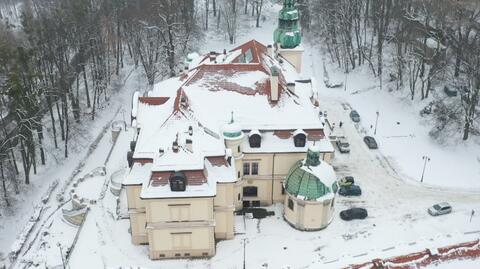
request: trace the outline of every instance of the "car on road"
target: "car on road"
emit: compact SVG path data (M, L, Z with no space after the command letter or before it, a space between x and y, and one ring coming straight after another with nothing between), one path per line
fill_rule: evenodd
M339 186L349 186L354 185L355 181L354 182L354 177L352 176L346 176L342 178L338 181Z
M368 215L368 213L366 209L362 208L349 208L351 209L344 210L340 212L340 218L343 220L348 221L356 219L365 219Z
M458 95L458 91L456 89L452 89L447 86L445 86L444 89L445 94L449 97L456 97Z
M345 196L359 196L363 193L362 192L361 188L357 185L352 185L348 186L341 186L338 192L340 195Z
M436 216L443 215L451 213L452 209L451 205L446 202L442 202L434 205L432 207L428 208L428 213L432 216Z
M359 113L355 110L352 110L350 113L350 117L352 120L352 121L357 123L360 122L360 117Z
M375 138L374 138L370 136L365 136L364 139L364 141L369 149L378 149L378 146L376 141Z
M338 137L336 141L336 144L341 154L342 153L349 153L350 151L350 146L348 142L345 137Z

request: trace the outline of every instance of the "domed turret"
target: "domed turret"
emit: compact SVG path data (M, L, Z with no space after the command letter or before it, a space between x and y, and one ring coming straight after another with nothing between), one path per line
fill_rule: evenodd
M318 147L309 147L306 159L299 161L291 168L286 178L284 185L286 193L284 217L294 227L301 230L316 230L324 228L330 223L333 215L333 203L338 186L336 180L336 176L332 167L325 162L321 162L319 157L320 153Z
M274 33L274 39L275 43L279 43L281 48L287 48L285 49L293 48L297 47L301 42L301 36L299 24L299 13L295 6L295 0L284 0L283 7L279 13L279 23L278 27Z
M233 111L232 113L232 116L230 122L224 125L222 129L222 133L224 138L230 140L234 140L239 139L243 137L243 133L240 125L234 121L233 115Z

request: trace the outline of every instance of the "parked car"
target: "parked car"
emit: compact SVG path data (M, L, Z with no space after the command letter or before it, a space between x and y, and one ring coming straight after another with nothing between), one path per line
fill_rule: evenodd
M378 149L378 146L376 141L375 138L374 138L370 136L365 136L364 139L364 141L369 149Z
M360 117L359 113L355 110L352 110L350 113L350 117L352 120L352 121L357 123L360 122Z
M366 209L362 208L353 208L345 210L344 210L340 212L340 216L342 220L348 221L356 219L365 219L368 215L368 213Z
M338 184L341 186L349 186L354 185L354 177L352 176L346 176L342 178L338 181Z
M362 193L361 189L359 186L355 185L351 185L349 186L341 186L338 193L343 196L360 196Z
M432 207L428 208L428 213L433 216L436 216L443 215L451 213L452 209L452 208L447 202L443 202L433 205Z
M456 97L458 95L458 91L456 89L452 89L447 86L445 86L444 89L445 94L449 97Z
M345 137L338 137L336 141L336 144L338 148L341 153L349 153L350 151L350 146Z

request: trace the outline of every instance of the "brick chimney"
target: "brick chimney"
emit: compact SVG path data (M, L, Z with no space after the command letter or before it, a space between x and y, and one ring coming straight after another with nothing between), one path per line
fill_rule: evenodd
M273 101L275 102L279 100L279 71L277 67L273 66L270 70L271 71L270 80L270 88L271 86L270 93L271 101Z

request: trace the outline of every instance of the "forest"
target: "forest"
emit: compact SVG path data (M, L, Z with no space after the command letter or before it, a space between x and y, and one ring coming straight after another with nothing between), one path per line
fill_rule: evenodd
M432 115L435 126L429 134L434 138L439 138L443 133L462 132L462 139L467 140L472 136L480 136L480 106L479 102L480 80L480 2L476 0L451 1L447 0L299 0L298 4L302 14L301 21L304 34L324 48L330 60L346 73L365 66L378 81L379 89L384 90L384 84L395 85L388 90L407 92L412 101L433 100L426 108L427 113L433 110ZM432 91L438 92L443 91L458 98L449 98L442 100L431 98Z
M7 0L0 4L0 95L0 173L1 187L5 201L9 206L9 194L21 192L21 184L30 184L31 173L36 174L39 166L69 157L72 136L97 118L98 108L107 103L112 94L113 83L124 68L133 66L144 74L146 88L151 87L157 82L176 75L183 70L182 64L187 54L198 47L208 29L215 27L232 45L235 41L238 14L249 14L259 27L264 0L134 0ZM47 150L54 152L49 160ZM45 149L53 144L54 150ZM46 135L47 128L50 135Z

